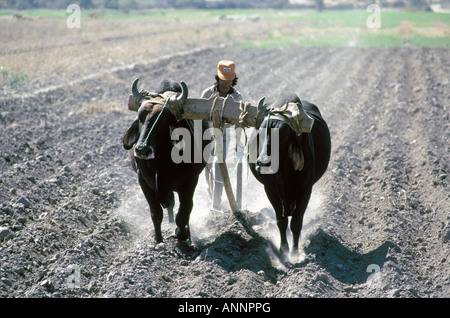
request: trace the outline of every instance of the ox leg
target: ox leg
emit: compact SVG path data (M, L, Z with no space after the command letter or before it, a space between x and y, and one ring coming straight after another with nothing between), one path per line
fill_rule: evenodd
M285 254L289 253L289 243L288 245L286 230L287 232L288 219L286 216L282 217L281 213L277 213L277 225L279 229L280 233L281 242L280 243L280 253Z
M185 241L190 239L189 221L191 212L193 207L193 197L198 178L195 178L194 182L188 184L184 186L182 191L179 192L179 199L180 203L178 212L176 216L175 221L177 228L175 233L179 241Z
M162 232L161 229L161 225L163 218L163 209L157 201L155 196L149 187L148 187L143 178L139 178L139 182L143 192L146 198L150 208L151 217L153 222L155 233L155 238L158 244L159 243L163 242Z
M167 207L168 213L168 217L169 223L174 223L174 215L173 210L175 203L173 193L172 191L170 195L171 196L169 206Z
M283 216L283 208L282 203L277 193L279 193L272 187L265 186L265 191L269 200L271 203L275 211L277 220L277 224L280 234L280 240L281 238L280 247L280 253L285 254L289 252L289 245L287 239L287 233L288 220L287 216Z
M185 241L189 239L190 239L189 220L191 211L193 206L192 199L188 199L186 198L183 205L181 202L184 200L180 198L180 206L179 210L176 216L175 222L177 226L175 233L179 241Z
M303 223L304 214L305 212L311 196L312 189L310 188L305 191L297 201L297 205L292 217L290 226L293 236L293 253L298 253L299 241L302 227Z

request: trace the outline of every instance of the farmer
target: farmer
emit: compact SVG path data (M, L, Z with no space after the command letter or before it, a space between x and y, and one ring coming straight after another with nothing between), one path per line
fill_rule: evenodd
M213 96L219 96L224 98L230 95L236 101L241 101L242 97L239 91L237 91L234 87L237 83L238 78L235 72L235 62L227 60L223 60L218 63L217 72L215 76L215 84L203 91L201 98L209 99ZM209 187L210 193L212 197L212 210L221 211L221 201L223 189L223 182L218 161L216 157L210 170L206 168L205 173ZM223 160L225 160L227 154L226 149L227 150L225 128L223 134L223 150L224 156Z
M235 72L235 63L232 61L223 60L218 63L217 73L215 76L215 84L212 86L204 90L201 97L209 99L213 94L217 94L221 97L225 98L227 95L231 95L236 102L242 100L242 96L234 87L237 83L238 78Z

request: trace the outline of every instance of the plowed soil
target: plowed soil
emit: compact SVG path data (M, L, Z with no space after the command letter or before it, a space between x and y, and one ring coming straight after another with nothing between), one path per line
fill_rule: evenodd
M0 295L4 297L401 297L450 297L450 227L448 179L449 155L450 49L409 47L395 48L342 48L324 47L251 50L207 38L192 42L181 36L178 43L149 45L149 55L141 54L134 41L146 34L107 40L107 33L100 41L89 40L73 48L75 53L85 51L87 56L69 68L54 72L43 66L18 88L2 92L0 103ZM301 237L301 256L281 261L273 251L270 242L277 246L279 240L273 212L261 186L245 168L243 182L243 211L246 221L259 235L251 233L225 209L223 213L211 211L204 176L200 177L191 218L192 244L179 243L174 236L174 225L163 222L165 243L155 244L148 207L120 140L136 115L128 110L126 104L132 81L139 76L141 87L152 91L163 78L186 81L191 96L198 97L203 89L211 85L219 59L233 59L237 64L238 88L246 101L255 103L264 95L269 102L284 90L290 90L319 107L330 128L332 141L331 161L328 170L314 188ZM12 43L2 49L1 59L10 59L12 54L38 58L45 66L53 58L63 60L68 48L43 41L41 46L21 51ZM103 60L102 51L119 49L129 51L128 60ZM241 26L251 36L261 33L262 26L252 24ZM9 22L9 32L19 32L17 21ZM39 26L40 21L24 21L23 27ZM198 35L197 29L185 27L185 34ZM229 166L230 172L237 160L231 152ZM85 38L79 33L80 44Z

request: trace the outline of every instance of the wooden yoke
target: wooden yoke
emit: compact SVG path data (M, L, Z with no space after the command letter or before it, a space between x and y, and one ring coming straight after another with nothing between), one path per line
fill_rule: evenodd
M219 121L223 123L239 125L246 127L254 127L256 122L257 107L246 103L236 101L229 95L225 98L212 96L210 99L198 98L187 98L184 104L180 107L176 105L172 107L168 102L168 107L180 121L179 116L180 112L183 119L200 120L205 120L212 121L213 110L219 110ZM137 112L140 105L136 105L135 98L130 94L128 104L128 109ZM148 102L152 102L150 99Z
M206 120L211 121L214 110L219 110L219 121L229 124L245 126L246 127L255 127L257 112L257 107L249 104L251 103L245 103L236 101L229 95L225 98L212 96L210 99L194 98L188 98L183 106L182 117L186 119L199 120Z

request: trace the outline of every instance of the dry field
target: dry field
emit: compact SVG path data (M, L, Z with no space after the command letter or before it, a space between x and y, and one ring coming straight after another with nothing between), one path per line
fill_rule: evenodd
M16 87L3 90L0 99L0 296L5 297L305 297L400 297L450 297L450 227L448 179L449 155L450 49L409 46L372 48L332 46L312 46L258 47L269 34L287 34L296 22L288 19L245 21L180 19L176 20L136 19L83 19L81 29L68 29L64 19L39 18L21 19L2 17L0 21L1 38L0 65L15 74L26 72L27 78ZM266 238L278 244L274 215L261 186L244 170L244 213L247 220L262 237L253 236L227 211L219 213L210 212L206 186L202 176L197 188L191 220L192 245L179 244L174 237L174 225L164 222L165 243L155 244L148 207L121 143L122 136L136 115L125 109L132 79L140 76L142 88L151 90L164 78L187 82L193 97L212 84L217 61L226 58L237 62L238 88L246 100L254 103L264 95L269 102L282 90L291 90L319 107L330 128L332 139L331 161L327 172L314 188L301 239L301 257L282 263L267 245ZM255 44L251 47L238 45L244 42ZM230 155L230 168L235 162L235 157Z

